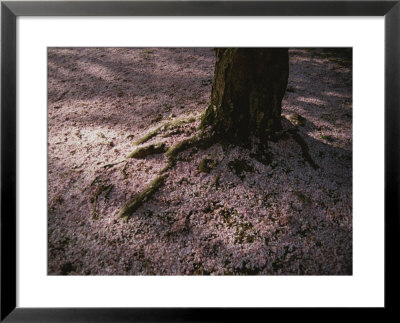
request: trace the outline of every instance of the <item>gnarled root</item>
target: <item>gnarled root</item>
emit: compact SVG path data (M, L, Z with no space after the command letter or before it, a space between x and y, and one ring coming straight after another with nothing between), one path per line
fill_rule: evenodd
M132 213L138 209L141 205L154 195L158 190L164 183L168 175L167 174L163 175L159 175L153 180L149 184L144 190L137 194L124 206L123 206L118 215L119 218L124 218L126 219L130 217Z
M313 160L309 152L309 148L306 142L300 134L298 134L297 129L293 129L295 130L291 130L290 133L293 139L300 145L302 152L303 157L314 170L316 170L320 168L318 164Z
M214 141L210 138L195 135L195 136L182 141L173 146L166 150L165 154L167 158L167 165L158 173L157 177L150 182L145 188L144 190L134 196L127 204L123 206L118 215L118 217L122 218L127 219L144 203L150 199L159 189L165 182L166 178L169 176L168 171L176 165L177 158L178 154L190 148L195 147L202 149L209 147Z
M144 143L148 141L159 134L160 132L168 130L172 130L177 128L185 124L191 123L197 120L199 116L190 116L192 117L180 118L165 122L165 123L152 130L142 137L133 142L133 145L139 145Z
M90 201L91 201L93 207L92 214L92 219L97 219L99 215L98 209L97 208L99 196L104 192L105 192L104 197L105 200L107 200L111 190L112 190L113 186L112 184L108 184L108 185L101 184L97 189Z
M158 144L153 144L142 147L137 148L126 157L129 158L138 158L140 159L150 155L163 153L167 150L166 147L165 143L156 143Z

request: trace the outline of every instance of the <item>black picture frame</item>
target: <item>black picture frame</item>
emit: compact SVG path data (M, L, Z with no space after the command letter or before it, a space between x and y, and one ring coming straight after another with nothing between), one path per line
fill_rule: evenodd
M398 253L400 223L399 218L399 116L400 100L400 1L395 1L86 1L71 2L43 1L1 1L1 8L1 295L1 322L138 322L235 321L245 316L247 322L258 321L257 317L264 317L266 310L282 311L282 309L252 309L204 308L200 309L174 308L61 308L56 309L44 308L16 308L16 301L16 160L16 35L16 18L20 16L384 16L385 22L385 306L384 310L395 310L397 305L395 301L399 279L395 264ZM376 309L380 315L383 309ZM326 309L332 313L333 309Z

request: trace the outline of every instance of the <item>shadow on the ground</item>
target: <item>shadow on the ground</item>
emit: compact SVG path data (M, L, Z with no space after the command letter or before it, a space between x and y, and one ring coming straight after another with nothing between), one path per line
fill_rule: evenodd
M287 210L281 210L269 201L263 206L270 209L267 215L241 215L233 209L227 208L217 200L213 200L207 209L201 203L181 201L187 208L186 217L177 218L173 211L165 212L165 199L161 202L157 197L168 195L175 190L179 191L182 187L180 182L171 182L157 193L152 201L145 204L133 214L131 221L140 221L144 226L161 233L161 238L165 239L178 250L192 244L196 246L196 254L201 254L200 261L194 263L193 268L186 274L195 275L216 274L211 269L203 264L208 259L218 259L215 268L224 268L224 275L275 275L352 275L352 229L342 224L340 213L334 216L325 209L344 202L336 190L327 190L327 196L322 199L315 199L303 193L304 183L296 184L297 176L294 169L285 169L287 180L279 186L275 186L274 192L286 192ZM328 145L303 134L304 139L312 150L311 154L320 168L315 171L299 153L296 172L306 172L312 174L311 181L323 176L330 176L337 181L339 190L351 191L351 154L346 150ZM253 175L249 173L246 182L238 178L233 183L222 183L219 189L226 192L236 188L244 194L251 192L258 196L266 195L251 179ZM209 217L215 219L218 229L212 233L203 231L196 223ZM330 174L330 170L325 168L323 160L326 158L342 166L343 174ZM270 224L271 231L259 231L253 225L253 219L258 216L264 217L263 221ZM201 181L207 185L218 172L212 172ZM242 253L232 247L232 238L234 246L246 245L246 253ZM317 151L325 151L324 157L315 156ZM152 272L149 258L147 264L148 274ZM159 264L153 264L155 273L159 271ZM260 263L257 259L262 259L268 254L266 261ZM277 160L271 162L283 163L278 156ZM190 190L190 181L184 188ZM256 162L247 156L243 156L252 162ZM200 156L207 156L203 152L199 152ZM180 243L186 241L185 246ZM227 236L232 236L227 241Z
M324 71L336 76L335 81L323 74L313 74L313 68L319 70L326 64L324 58L334 62L345 68L351 68L351 54L348 49L309 50L293 50L303 68L291 77L283 108L284 115L299 114L306 119L306 124L297 131L307 144L311 156L319 168L314 169L303 155L293 138L283 139L296 149L295 169L285 161L285 156L279 156L277 152L273 153L272 161L281 171L275 175L271 165L271 181L277 176L286 176L286 183L277 185L272 192L263 192L255 177L254 181L237 178L231 183L221 183L220 189L227 195L233 187L246 194L250 192L258 196L268 196L262 206L269 210L262 221L272 228L268 231L258 231L253 218L258 214L243 215L212 200L209 209L205 209L200 202L186 202L187 216L179 218L171 211L165 212L165 203L169 203L168 196L185 184L170 181L155 195L153 200L146 203L135 213L130 221L138 221L141 228L146 227L161 233L160 237L176 248L177 255L189 245L196 246L193 257L199 258L186 273L191 275L214 274L213 268L223 268L223 274L241 275L272 274L301 275L352 275L352 226L344 225L340 215L333 212L334 206L344 202L338 191L351 192L352 180L352 155L351 144L337 144L335 137L328 134L339 124L351 128L352 120L351 83L348 72L337 69ZM136 113L146 129L152 125L149 121L154 110L147 111L136 105L135 100L139 97L163 95L172 97L178 92L185 96L185 84L192 83L209 86L210 80L204 77L200 71L189 76L178 72L187 64L191 64L192 60L177 56L172 63L177 74L166 77L158 77L157 71L149 59L154 52L150 49L142 49L139 59L148 68L139 68L123 56L117 60L96 58L86 61L77 50L64 49L63 53L49 54L49 78L64 86L48 89L50 108L67 102L72 105L75 101L102 100L111 104L118 104L118 97L129 96L132 100L132 106L123 106L107 115L89 108L87 114L70 114L69 119L83 128L88 124L102 125L106 122L115 125L131 126L125 114ZM131 257L125 274L149 274L162 270L162 264L151 262L140 248ZM311 183L298 183L298 173L306 173L307 181L315 181L324 176L336 182L337 190L327 190L323 199L305 194L303 188ZM64 254L67 250L71 251L72 241L67 234L62 234L58 244L49 245L50 256ZM212 217L219 226L211 236L196 224L204 218ZM69 260L60 265L57 273L68 274L76 270L76 262ZM127 196L127 183L113 187L112 196ZM53 162L52 173L64 173L65 169L62 161ZM164 119L171 111L167 106L158 110ZM209 181L218 174L213 170L202 180ZM285 201L281 201L279 196L273 196L274 192L284 192ZM203 264L209 259L217 259L213 266ZM251 163L256 163L249 152L245 158ZM321 87L317 94L313 89L317 81ZM309 134L316 131L321 133L320 138ZM125 76L119 79L112 78L122 72ZM285 211L276 207L287 203ZM71 185L79 183L77 174ZM147 264L143 267L134 267L135 263ZM242 245L246 245L246 252L240 251ZM291 104L284 105L289 95ZM255 175L249 172L245 177L250 178ZM346 87L346 92L334 90ZM194 51L192 55L201 56L199 52ZM336 165L334 170L329 168L332 163ZM193 99L189 94L184 100ZM160 195L168 198L160 201ZM74 248L83 246L76 243ZM164 274L169 274L166 267ZM322 60L309 59L315 57Z

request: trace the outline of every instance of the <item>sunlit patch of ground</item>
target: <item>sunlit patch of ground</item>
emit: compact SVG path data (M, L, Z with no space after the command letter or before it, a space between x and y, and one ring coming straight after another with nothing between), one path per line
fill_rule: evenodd
M290 51L290 74L288 88L283 104L284 129L298 128L298 133L307 145L310 157L320 167L315 170L305 158L301 146L290 136L269 144L270 161L262 163L245 147L214 145L204 150L189 149L181 154L165 183L155 195L138 209L127 222L117 218L119 210L134 194L140 192L167 163L164 154L149 155L143 159L125 158L134 148L131 143L166 122L179 118L199 115L208 105L215 61L214 49L120 48L52 48L48 54L48 219L49 275L159 275L288 274L339 275L352 273L352 69L347 56L341 57L338 53L314 49L296 49ZM161 131L145 144L164 143L169 147L194 134L199 121L193 121L170 131Z

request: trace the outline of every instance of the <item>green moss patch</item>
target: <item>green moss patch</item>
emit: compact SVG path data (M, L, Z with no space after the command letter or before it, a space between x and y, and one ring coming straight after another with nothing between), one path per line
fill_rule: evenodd
M289 115L288 119L293 125L298 126L304 127L306 122L306 119L300 115L296 113Z
M218 189L220 185L220 180L221 174L217 174L214 178L213 181L212 181L210 186L213 187L215 186L216 189Z
M129 158L136 158L140 159L144 158L149 155L163 153L167 151L166 146L164 143L155 143L157 144L153 144L146 146L137 148L126 157Z
M174 119L163 124L158 127L157 127L146 134L134 142L133 141L133 145L139 145L144 143L148 141L156 136L160 133L166 131L170 131L180 127L185 124L192 123L197 120L197 117L193 116L189 116L191 117L180 118Z
M157 177L142 191L134 196L127 204L123 206L118 215L121 218L127 219L145 202L149 200L152 196L163 184L168 175L168 171L176 164L178 154L183 151L192 147L205 148L209 147L214 142L209 138L205 138L197 136L193 136L193 137L186 139L167 149L164 144L149 145L149 146L138 148L127 157L134 158L142 158L153 153L165 152L167 159L167 165L159 172Z
M157 136L160 130L160 127L157 128L151 131L133 143L133 145L139 145L148 141L154 137Z
M125 218L125 219L129 218L132 214L134 212L145 202L149 200L158 190L164 183L168 175L165 174L157 176L153 181L152 180L149 184L144 190L134 196L127 204L123 206L118 215L119 218Z
M206 173L209 173L212 169L216 167L218 163L218 161L211 159L205 158L203 159L202 159L198 167L199 171Z
M191 147L198 141L198 137L194 135L194 137L189 138L178 143L173 146L170 147L165 153L166 156L168 160L168 163L166 167L162 170L165 171L172 167L176 164L176 159L179 153Z
M213 138L208 138L195 135L195 136L189 138L180 142L175 145L170 147L165 153L166 156L168 160L168 164L167 167L162 171L165 171L174 166L176 163L177 158L178 154L190 148L197 149L205 149L212 145L214 142Z

